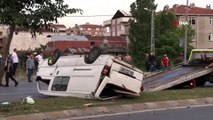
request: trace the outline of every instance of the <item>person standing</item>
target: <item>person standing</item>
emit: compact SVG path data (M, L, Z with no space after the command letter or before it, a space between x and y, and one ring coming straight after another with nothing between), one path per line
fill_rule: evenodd
M124 58L127 63L131 63L132 61L132 57L127 53Z
M27 72L28 82L32 82L31 77L32 77L34 66L35 68L34 61L34 57L32 53L31 52L26 62L26 68Z
M18 49L14 48L13 53L11 55L13 66L13 74L15 77L16 72L19 62L18 55L17 54L17 50Z
M164 54L162 58L161 59L161 63L164 69L166 69L168 67L169 63L169 59L167 55L168 54Z
M39 54L35 56L35 70L37 71L39 64L41 64L43 60L43 52L39 52Z
M145 60L146 64L145 62L146 70L147 71L149 71L149 54L147 52L145 55Z
M13 73L14 69L14 68L11 55L9 55L6 61L6 65L4 69L5 73L6 73L5 77L6 83L4 87L9 87L9 79L10 79L15 83L15 87L19 84L13 76L14 71Z
M155 56L153 52L152 51L149 55L148 59L149 63L148 62L149 66L149 71L152 72L156 70L155 66L156 64L155 60Z
M39 54L35 56L35 58L38 62L40 65L43 60L43 52L39 52Z

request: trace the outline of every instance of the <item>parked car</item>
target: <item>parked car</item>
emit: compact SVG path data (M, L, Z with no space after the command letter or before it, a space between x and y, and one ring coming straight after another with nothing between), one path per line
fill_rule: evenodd
M60 50L56 49L53 54L51 58L46 59L39 65L37 73L37 84L39 93L50 96L71 96L80 98L93 99L110 99L123 96L139 96L141 91L141 86L143 79L143 71L128 63L122 60L117 58L110 48L106 49L101 48L96 46L91 49L88 54L74 54L63 56Z

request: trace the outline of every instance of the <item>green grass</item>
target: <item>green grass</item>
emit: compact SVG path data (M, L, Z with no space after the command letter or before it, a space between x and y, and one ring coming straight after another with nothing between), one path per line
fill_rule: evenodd
M209 97L213 97L213 88L209 87L210 88L200 88L190 89L172 90L168 90L153 92L142 92L140 96L138 97L132 98L126 97L115 99L103 101L99 100L94 100L82 99L70 97L52 97L45 99L38 99L34 102L36 103L32 105L25 104L20 101L13 103L9 104L11 105L6 107L1 107L0 111L0 115L7 116L15 115L20 114L27 114L43 112L47 112L64 110L77 108L81 108L91 106L97 106L112 105L117 104L115 105L122 104L130 104L137 103L152 102L161 101L174 100L187 99L202 98Z

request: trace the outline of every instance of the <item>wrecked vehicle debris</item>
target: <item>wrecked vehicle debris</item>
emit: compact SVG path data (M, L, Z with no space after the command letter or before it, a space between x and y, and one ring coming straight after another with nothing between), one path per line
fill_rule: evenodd
M37 85L39 93L50 96L69 96L88 99L110 99L122 96L138 96L141 90L141 86L143 78L143 72L130 64L124 61L119 59L113 54L109 54L109 52L112 53L112 49L104 50L101 48L96 46L91 49L88 54L75 54L63 56L59 49L55 49L53 56L45 60L40 64L38 68L36 80L37 80Z

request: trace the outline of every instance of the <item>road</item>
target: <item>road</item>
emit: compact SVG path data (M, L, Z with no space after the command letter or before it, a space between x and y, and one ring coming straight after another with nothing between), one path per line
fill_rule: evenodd
M19 83L17 87L14 87L14 85L13 81L10 81L10 83L9 87L0 87L0 102L6 102L4 101L11 102L21 100L23 98L28 97L26 96L31 96L31 97L36 99L41 98L45 98L45 96L44 96L39 93L38 94L36 83L35 81L31 83L27 82L27 80L21 80L23 81L19 81Z
M132 113L123 113L107 115L95 116L74 118L65 120L213 120L213 116L212 113L213 109L213 105L207 106L207 105L205 106L197 106L187 107L177 108L167 109L144 111L140 111Z

